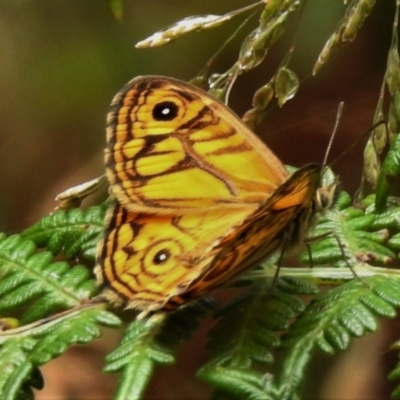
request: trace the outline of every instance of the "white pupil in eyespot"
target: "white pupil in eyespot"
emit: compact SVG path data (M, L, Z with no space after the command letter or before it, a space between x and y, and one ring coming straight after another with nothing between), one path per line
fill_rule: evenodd
M161 249L163 250L158 251L153 258L153 262L157 265L163 264L164 262L168 261L169 257L171 256L170 252L166 249Z
M170 108L165 108L160 112L164 115L166 115L170 114L171 111Z
M160 262L162 262L166 260L167 258L167 254L165 253L160 253L158 256L159 263Z

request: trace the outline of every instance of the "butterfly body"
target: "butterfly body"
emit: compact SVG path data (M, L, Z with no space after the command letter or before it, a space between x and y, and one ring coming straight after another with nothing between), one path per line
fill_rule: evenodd
M103 296L117 304L147 312L175 308L229 282L243 271L281 247L288 248L302 242L318 213L331 203L321 204L320 197L321 167L316 165L307 166L290 175L276 156L240 120L230 109L203 91L183 82L163 77L139 77L131 81L114 97L108 117L107 146L105 153L106 173L115 202L109 212L104 239L98 246L96 274L103 289Z

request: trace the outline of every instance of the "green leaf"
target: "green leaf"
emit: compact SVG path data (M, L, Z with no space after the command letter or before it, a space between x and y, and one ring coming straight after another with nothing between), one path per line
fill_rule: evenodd
M63 253L67 259L74 259L79 253L90 260L94 260L96 246L102 235L104 228L104 220L107 207L107 202L100 206L94 206L85 211L76 208L67 211L63 210L59 210L50 215L45 217L37 223L21 233L21 237L31 240L39 247L47 247L47 250L56 255Z
M396 179L400 172L400 135L397 135L392 143L389 151L383 162L378 178L376 196L376 202L375 204L377 212L382 212L386 205L389 194L393 191L393 189Z
M3 235L0 239L0 311L12 310L22 305L28 305L21 317L21 323L25 323L45 317L50 313L61 308L66 309L79 305L83 299L88 299L96 290L96 285L89 270L83 266L77 266L71 269L66 262L54 262L52 255L48 252L36 253L36 247L32 241L23 239L17 235L7 237Z
M123 20L122 19L123 13L123 0L108 0L109 2L109 4L115 18L119 21Z
M260 287L253 287L241 296L236 299L216 315L220 320L209 333L210 340L208 346L209 350L214 354L219 363L234 368L248 368L252 365L253 361L262 362L272 362L272 355L268 349L279 346L280 342L277 334L273 333L273 327L276 330L287 328L287 323L281 314L286 314L287 319L294 316L294 312L283 304L279 310L275 313L271 312L276 305L266 292L264 286ZM301 308L301 303L295 302L295 309Z
M203 317L215 306L213 301L206 298L180 308L173 313L165 314L156 314L146 320L136 320L128 326L120 346L107 357L106 372L121 372L120 384L115 399L140 399L144 392L156 365L169 365L175 362L174 349L176 345L189 337L199 324L198 319Z
M399 359L396 366L395 367L390 373L388 376L388 379L391 380L398 380L400 377L400 357ZM395 390L394 390L392 394L392 398L400 398L400 386L397 386Z
M316 289L314 285L292 278L281 278L271 287L271 281L255 285L230 303L215 316L220 320L210 332L208 348L213 354L213 359L198 372L199 377L216 387L220 393L226 392L240 399L270 399L273 394L267 387L265 376L256 371L251 369L254 363L273 363L272 349L280 346L279 332L287 330L291 319L304 309L304 305L300 299L292 294L304 294L315 293Z
M344 350L349 346L351 338L363 336L368 332L376 331L378 326L376 316L392 318L396 315L395 308L400 305L400 281L377 275L360 280L356 279L341 286L319 295L309 304L292 325L283 339L283 346L286 350L282 371L280 376L274 383L277 392L281 394L281 399L289 399L296 393L305 374L305 370L310 361L313 349L319 349L331 355L337 350Z
M130 399L135 400L141 398L151 377L154 368L156 364L167 365L174 363L174 358L170 349L159 344L156 339L160 326L163 321L164 316L155 316L146 320L136 320L128 326L120 346L106 357L107 365L104 370L107 372L121 372L121 383L116 394L115 399Z
M25 392L24 399L31 391L31 387L40 389L43 385L42 379L37 367L61 355L72 345L89 343L101 335L98 324L115 328L120 323L119 319L112 314L92 306L93 307L64 313L41 322L6 331L0 333L0 378L0 391L3 399L18 400Z
M297 92L299 88L299 81L297 75L293 71L283 67L278 70L275 80L275 94L278 100L279 107L282 107L286 102L294 97Z
M203 298L180 307L176 310L168 315L168 317L165 321L156 339L162 344L168 347L171 347L181 343L189 339L195 331L199 328L201 319L205 317L209 312L214 311L217 307L215 300L211 297L203 297Z
M387 231L372 231L377 228L381 229L382 223L378 225L375 223L378 217L374 214L352 206L340 209L337 205L334 209L327 211L311 234L310 238L312 259L309 258L308 252L303 252L299 259L304 263L316 266L329 264L336 266L346 266L344 255L348 263L355 265L360 262L376 262L384 264L388 263L396 258L395 254L385 245L389 237ZM313 237L318 238L313 241Z
M272 400L277 398L266 391L266 380L264 375L257 371L229 368L220 365L210 364L200 370L197 375L203 380L233 395L238 399L257 400Z

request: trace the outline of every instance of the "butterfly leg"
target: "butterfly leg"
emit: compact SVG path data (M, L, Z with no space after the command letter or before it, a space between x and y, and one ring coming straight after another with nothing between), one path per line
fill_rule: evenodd
M311 245L311 244L315 243L324 238L332 235L334 233L331 231L329 231L322 234L316 236L305 238L304 243L306 246L310 262L310 269L314 268L314 264L312 256ZM341 247L341 251L344 256L344 252L342 248ZM338 240L338 238L335 239Z
M55 210L62 209L67 210L67 209L79 207L83 199L91 195L96 192L102 187L106 184L107 180L104 174L101 176L92 180L73 187L66 190L56 196L55 200L59 202L59 204Z
M329 236L333 237L336 241L338 245L340 251L342 255L343 260L348 268L350 269L354 276L356 278L360 281L365 285L369 287L369 285L365 283L361 277L357 274L354 268L348 260L345 250L344 246L340 240L340 239L336 233L332 231L329 231L322 234L316 236L310 237L305 240L305 245L306 243L310 262L310 267L313 268L312 254L310 246L313 243L317 242L322 239Z
M338 246L342 254L343 259L347 267L350 269L354 276L356 278L363 284L368 287L371 288L356 272L354 268L348 260L345 253L344 247L338 236L333 232L332 231L332 236L334 237L338 244Z
M306 243L306 246L308 255L310 262L310 268L313 269L314 267L313 259L312 256L311 247L309 243Z
M277 267L273 278L270 287L273 288L277 281L282 264L284 255L286 250L287 250L287 246L288 242L287 237L285 234L281 248L281 249L277 263Z

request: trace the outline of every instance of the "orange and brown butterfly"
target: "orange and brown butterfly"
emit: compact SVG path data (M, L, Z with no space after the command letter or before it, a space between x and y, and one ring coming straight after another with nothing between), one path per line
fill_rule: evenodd
M226 106L199 88L175 79L156 76L145 76L133 79L113 99L107 121L107 146L105 152L106 173L114 203L108 214L104 238L98 247L96 273L104 298L118 305L139 310L144 314L159 310L170 310L199 297L225 284L256 263L282 247L286 250L303 241L317 216L332 203L337 184L321 187L322 166L312 164L302 168L290 175L280 161L262 141Z

